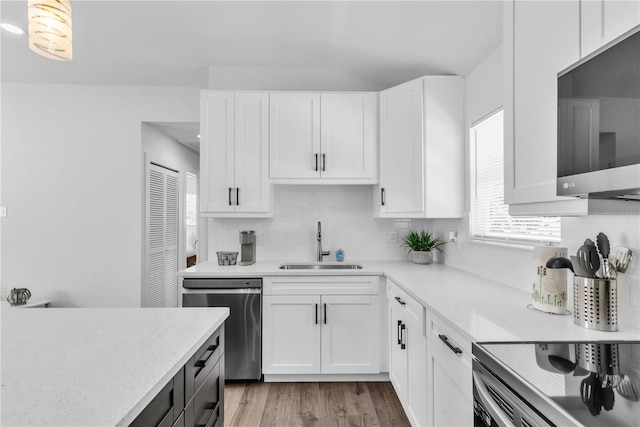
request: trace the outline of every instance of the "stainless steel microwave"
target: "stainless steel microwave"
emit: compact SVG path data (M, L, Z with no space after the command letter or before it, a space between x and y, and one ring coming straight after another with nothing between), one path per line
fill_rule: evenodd
M557 195L596 198L615 198L640 200L640 25L634 29L558 74Z

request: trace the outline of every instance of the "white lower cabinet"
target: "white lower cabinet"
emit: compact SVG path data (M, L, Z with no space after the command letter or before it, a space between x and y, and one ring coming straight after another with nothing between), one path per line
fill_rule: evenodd
M429 425L435 426L473 426L472 368L471 342L460 334L438 317L430 313L426 328L430 329L428 351L428 367Z
M389 281L387 286L390 328L389 376L400 401L410 421L413 426L426 426L428 422L428 416L427 339L425 329L425 308L401 289L394 283Z
M378 277L283 277L265 278L263 286L263 371L264 375L281 374L378 374L380 370L380 318Z

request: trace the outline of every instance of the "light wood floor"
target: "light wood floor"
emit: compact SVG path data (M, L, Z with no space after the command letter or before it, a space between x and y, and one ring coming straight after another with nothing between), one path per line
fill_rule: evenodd
M390 382L291 383L232 382L225 384L225 427L241 427L274 426L283 427L294 426L340 426L355 427L376 426L385 427L410 425Z

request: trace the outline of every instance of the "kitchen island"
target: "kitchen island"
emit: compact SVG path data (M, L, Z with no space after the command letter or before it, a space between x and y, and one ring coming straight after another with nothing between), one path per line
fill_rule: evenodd
M208 308L185 310L178 308L55 308L57 309L2 310L2 402L1 425L52 426L70 425L97 426L129 425L183 368L203 345L221 328L229 314L228 308Z

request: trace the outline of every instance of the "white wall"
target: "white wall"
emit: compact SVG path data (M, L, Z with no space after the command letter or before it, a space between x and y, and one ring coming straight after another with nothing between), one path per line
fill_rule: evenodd
M385 243L386 232L396 231L399 236L405 234L408 229L399 227L423 228L430 229L432 225L431 221L424 220L400 221L373 218L373 186L361 185L352 186L344 185L274 185L272 193L274 200L274 217L270 219L208 219L208 252L210 261L216 259L216 251L239 251L239 230L255 230L261 245L257 246L256 256L259 261L272 260L307 262L315 261L317 244L316 236L317 222L322 221L323 249L331 251L331 256L325 257L325 261L335 261L335 252L339 247L344 250L346 263L361 260L388 260L405 259L406 252L398 242Z
M467 175L466 180L467 215L463 220L434 220L434 231L445 236L448 230L458 230L460 242L447 244L445 263L481 276L486 277L527 292L531 292L533 256L531 247L507 246L469 241L468 222L469 192ZM468 173L469 155L469 129L471 125L490 113L502 107L503 101L502 77L503 73L502 47L495 51L465 79L465 119L466 151L465 156ZM595 241L595 236L601 231L608 235L612 245L624 245L633 249L637 254L640 249L640 216L604 216L562 218L562 240L560 244L567 247L570 254L574 254L587 236ZM636 259L629 270L618 278L620 325L638 328L640 324L640 276L640 262ZM520 304L529 303L521 300Z
M147 121L190 122L199 121L199 90L192 88L161 88L157 87L18 84L5 83L2 87L2 165L2 206L9 207L9 216L2 220L2 274L0 281L2 288L29 287L34 297L51 297L55 306L140 306L142 246L142 174L141 123Z

